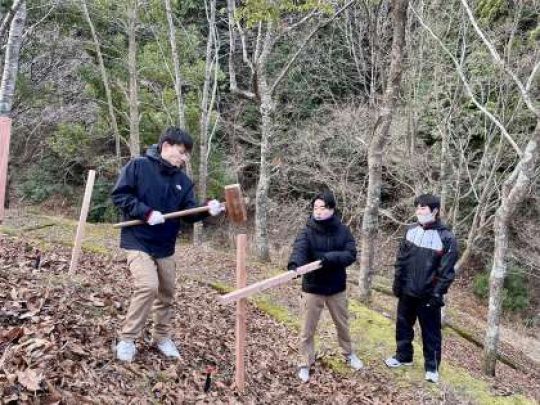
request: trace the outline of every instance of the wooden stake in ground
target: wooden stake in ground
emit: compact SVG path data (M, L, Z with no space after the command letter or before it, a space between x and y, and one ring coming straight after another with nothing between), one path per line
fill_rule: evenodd
M69 271L69 274L73 274L77 267L78 261L80 254L82 242L84 235L84 229L86 222L92 194L95 176L95 171L90 169L88 176L80 216L75 239L74 243Z
M241 299L237 301L236 322L236 329L235 331L236 339L235 358L236 356L235 379L235 387L241 392L243 392L245 387L245 366L244 362L245 358L246 334L246 325L247 303L247 299ZM237 265L236 269L237 283L237 288L241 288L245 287L247 283L246 262L246 254L247 238L246 234L239 234L237 237Z
M10 139L11 125L11 118L7 117L0 117L0 223L2 223L4 218L4 213L5 197L7 190L7 173L9 154Z

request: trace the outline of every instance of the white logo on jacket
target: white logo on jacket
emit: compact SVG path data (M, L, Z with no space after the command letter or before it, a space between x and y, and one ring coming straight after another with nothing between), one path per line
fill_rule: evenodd
M419 247L425 248L439 252L442 252L443 248L443 244L438 231L433 229L424 230L420 225L409 230L406 235L406 239L410 242Z

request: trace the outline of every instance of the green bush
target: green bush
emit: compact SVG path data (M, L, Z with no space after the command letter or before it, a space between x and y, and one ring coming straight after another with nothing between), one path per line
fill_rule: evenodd
M73 188L69 185L62 181L63 174L57 160L52 156L47 156L39 162L35 164L24 173L23 178L18 187L18 192L21 196L23 200L32 203L40 203L56 194L68 196L73 194Z
M110 197L110 193L115 183L108 179L98 178L95 183L92 195L92 201L88 216L88 222L117 222L119 219L119 210L114 206Z
M510 265L507 270L507 275L504 281L503 290L503 310L514 312L522 312L527 309L530 303L530 294L527 288L527 281L524 275L523 270L515 265ZM475 275L473 282L473 291L476 296L485 300L489 297L489 279L490 277L488 272L483 272Z

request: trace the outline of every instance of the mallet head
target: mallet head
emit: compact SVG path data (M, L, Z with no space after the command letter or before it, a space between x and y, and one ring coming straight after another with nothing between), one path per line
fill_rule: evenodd
M232 222L240 224L247 221L247 211L244 198L239 184L233 184L225 186L225 193L226 207L227 213L230 218Z

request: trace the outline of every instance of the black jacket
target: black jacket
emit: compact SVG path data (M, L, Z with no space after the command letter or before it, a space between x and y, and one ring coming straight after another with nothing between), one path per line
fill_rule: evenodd
M423 226L416 224L408 227L405 235L400 244L395 265L395 276L393 286L393 291L396 296L406 295L421 298L425 298L435 295L442 295L446 293L455 276L454 266L458 258L458 245L452 232L441 222L438 221L428 226Z
M347 226L343 224L336 215L327 220L317 221L310 217L305 228L299 233L294 243L293 248L288 264L290 270L317 260L323 260L323 268L304 275L302 281L302 288L304 292L323 295L331 295L344 291L346 287L346 273L345 268L355 262L357 253L355 240Z
M124 166L111 194L114 204L121 209L125 220L138 219L145 220L151 211L155 210L166 213L197 207L198 205L193 192L194 184L183 171L171 165L160 157L155 146L148 150L146 156L134 158ZM151 226L147 224L122 228L120 246L125 249L142 251L156 258L168 257L174 253L176 240L180 227L180 219L168 219L162 224ZM202 219L208 215L203 215L183 217L185 221L194 222Z

